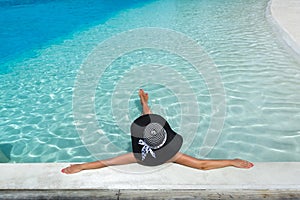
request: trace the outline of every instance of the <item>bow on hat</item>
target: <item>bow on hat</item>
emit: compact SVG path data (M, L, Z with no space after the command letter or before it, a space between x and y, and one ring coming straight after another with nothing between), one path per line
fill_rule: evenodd
M141 139L140 139L138 144L141 145L143 145L143 147L141 151L142 153L142 162L146 157L149 152L151 152L149 153L153 156L152 157L156 158L156 156L154 152L153 151L150 146Z

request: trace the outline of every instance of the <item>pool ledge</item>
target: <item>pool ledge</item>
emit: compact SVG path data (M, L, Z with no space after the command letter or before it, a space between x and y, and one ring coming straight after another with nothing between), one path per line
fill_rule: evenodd
M60 172L63 167L68 166L68 163L30 164L0 164L1 175L0 190L52 190L75 189L82 190L87 189L118 190L122 189L127 190L189 190L187 189L196 190L202 189L211 190L215 189L222 190L226 189L249 190L295 190L300 191L300 162L269 162L267 163L255 163L254 167L250 169L240 169L231 167L220 169L205 171L197 170L175 164L166 164L162 166L152 168L134 164L106 168L94 170L83 171L79 173L71 175L67 175Z
M300 8L300 1L298 0L270 0L269 9L270 14L273 20L272 20L275 25L280 36L291 49L296 53L299 58L300 56L300 28L299 24Z

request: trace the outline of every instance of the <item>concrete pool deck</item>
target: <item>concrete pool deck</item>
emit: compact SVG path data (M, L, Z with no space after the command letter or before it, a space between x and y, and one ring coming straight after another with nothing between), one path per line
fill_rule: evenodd
M300 27L299 23L300 15L300 1L298 0L271 0L270 3L271 3L270 8L271 15L273 19L277 25L277 28L281 37L286 43L289 47L293 49L297 54L297 56L300 56Z
M255 163L254 167L250 169L241 169L230 167L216 170L204 171L193 169L175 164L166 164L162 166L152 168L134 164L104 168L103 169L83 171L79 173L71 175L67 175L60 172L63 167L68 166L68 163L30 164L8 164L0 165L1 176L0 187L0 198L7 199L12 196L19 195L30 195L23 191L34 191L34 194L30 193L32 198L35 195L49 195L49 194L62 196L68 193L70 197L76 191L90 191L90 193L80 195L86 197L90 197L94 195L108 199L128 199L142 197L145 199L154 195L156 199L163 196L166 198L183 197L186 199L200 198L204 195L214 195L222 193L220 196L226 199L226 194L238 198L245 194L242 199L246 199L247 196L262 198L266 196L276 199L285 193L285 198L289 195L295 197L300 198L300 163L269 162L267 163ZM160 191L156 195L154 191Z
M9 199L26 198L30 199L47 195L54 197L91 197L107 199L124 199L139 198L166 199L179 197L182 199L195 199L209 197L216 199L240 198L243 193L242 199L249 199L248 196L255 196L256 198L275 199L285 198L300 199L300 162L281 162L269 163L253 163L256 165L251 169L247 170L234 168L227 168L208 171L201 171L192 169L174 164L165 165L161 170L153 170L142 175L141 173L127 173L130 171L142 171L144 167L136 164L115 167L111 167L99 170L86 171L72 175L65 175L60 172L61 168L67 166L67 163L32 164L0 164L0 199ZM300 17L300 0L272 0L270 7L270 12L274 20L278 25L279 31L286 43L300 56L300 26L298 20Z

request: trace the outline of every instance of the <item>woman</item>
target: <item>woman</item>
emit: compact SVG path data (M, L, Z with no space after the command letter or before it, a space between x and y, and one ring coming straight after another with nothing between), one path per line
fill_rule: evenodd
M71 165L61 170L62 173L71 174L79 172L83 170L97 169L110 166L134 163L150 166L156 166L167 162L171 162L194 168L202 170L207 170L221 168L231 166L239 168L250 168L254 166L251 162L239 159L227 160L203 160L192 157L182 153L178 152L182 144L182 137L171 129L167 121L159 115L152 114L152 113L148 105L148 94L141 89L139 89L139 95L143 111L143 115L136 119L131 126L131 136L133 152L129 153L109 159L80 164Z

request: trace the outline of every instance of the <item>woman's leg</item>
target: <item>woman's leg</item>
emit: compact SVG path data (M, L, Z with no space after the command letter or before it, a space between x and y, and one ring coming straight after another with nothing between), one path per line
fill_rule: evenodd
M135 163L137 162L133 154L134 153L129 153L109 159L92 162L87 163L70 165L70 166L65 168L60 171L67 174L71 174L79 172L83 170L96 169L102 168L110 166L118 165L122 165L126 164Z
M79 172L83 170L93 169L97 169L109 166L118 165L128 164L137 162L133 154L134 153L130 153L126 154L109 159L92 162L87 163L70 165L70 166L65 168L60 171L67 174L71 174ZM139 95L140 99L143 109L143 114L150 114L152 113L148 105L148 101L149 97L147 93L145 93L143 89L139 89Z
M143 114L142 112L143 116L145 114L150 114L152 113L149 106L148 105L148 101L149 97L147 92L146 94L143 89L140 89L139 91L139 95L141 103L143 110Z
M221 168L225 167L232 166L240 168L249 168L253 167L253 164L247 161L245 161L240 159L228 160L201 160L181 153L177 153L169 162L173 162L190 167L198 169L205 170ZM145 93L143 89L140 89L139 92L140 99L143 109L143 114L150 114L152 113L148 105L148 99L149 97L147 93Z
M169 161L175 163L190 167L197 169L206 170L221 168L231 166L239 168L250 168L254 166L252 163L244 160L239 159L227 160L203 160L192 157L182 153L178 153Z

